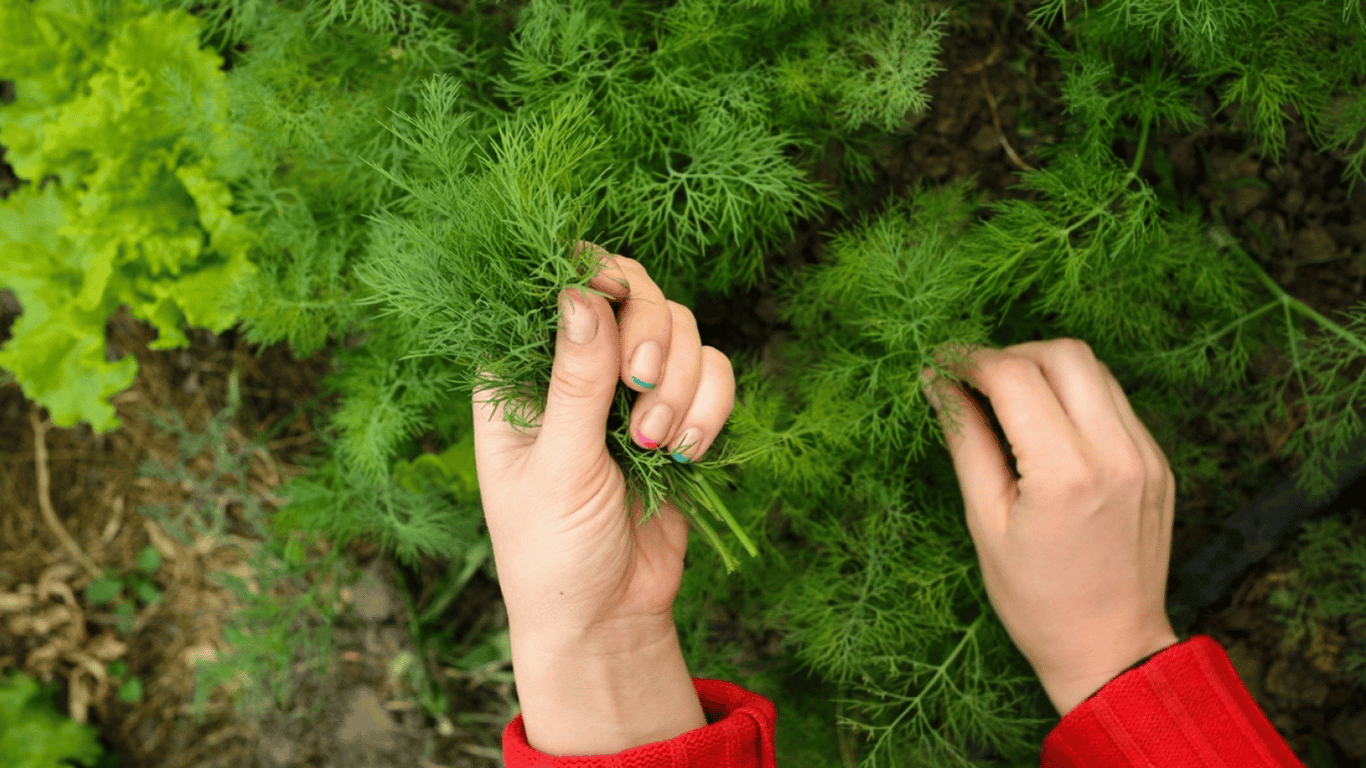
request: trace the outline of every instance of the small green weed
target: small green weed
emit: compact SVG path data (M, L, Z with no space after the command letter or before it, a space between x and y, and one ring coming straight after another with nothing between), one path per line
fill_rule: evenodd
M1297 650L1305 639L1318 640L1323 628L1345 622L1349 637L1337 661L1337 670L1353 677L1355 685L1366 686L1366 618L1366 569L1366 516L1359 508L1345 516L1328 518L1305 525L1301 535L1296 567L1285 585L1272 591L1267 600L1287 630L1282 642L1283 651Z
M232 652L198 666L192 714L202 718L209 695L218 688L230 690L239 713L261 714L272 705L283 709L289 705L293 670L317 671L332 654L332 626L341 612L335 586L325 590L322 585L340 583L338 549L333 547L320 563L310 559L306 552L313 542L300 535L277 535L247 481L250 455L274 435L268 434L244 443L230 439L229 433L241 408L239 373L235 370L229 375L227 407L212 416L202 432L192 431L177 412L144 414L153 425L177 438L180 456L172 467L150 460L143 463L140 473L189 489L190 497L175 509L162 505L143 505L139 511L189 548L201 537L226 538L230 527L245 526L248 538L263 541L245 564L251 578L225 573L211 573L209 579L233 593L242 607L233 614L223 633ZM96 597L111 599L128 586L141 598L153 594L133 577L125 583L104 579L93 583ZM211 452L212 468L201 477L189 469L192 462L207 450ZM160 565L155 550L144 551L138 566ZM228 506L235 503L241 506L241 522L228 520ZM314 702L312 715L324 702ZM125 684L129 696L137 689Z
M104 576L90 583L85 590L86 601L92 605L113 605L116 628L124 635L131 633L135 627L137 614L142 609L160 602L162 593L153 579L161 565L161 555L150 543L139 554L137 561L137 570L120 575L112 569L107 570ZM119 699L127 704L142 700L142 680L135 676L129 677L125 662L115 661L109 664L110 677L123 680L117 694Z
M158 603L163 595L153 579L161 564L161 555L150 543L138 554L136 571L120 575L111 569L107 570L105 576L90 583L85 590L86 600L93 605L114 604L119 632L126 634L132 631L138 610Z
M196 692L190 711L197 717L202 716L209 694L220 687L231 692L239 714L261 715L273 707L283 710L289 706L296 671L305 674L326 674L325 666L333 651L333 626L342 613L336 587L324 588L348 579L337 571L347 570L337 549L331 549L320 562L307 557L308 544L293 536L286 544L268 543L260 547L247 564L254 576L249 580L235 574L215 573L210 578L233 593L241 604L223 633L232 650L215 660L200 665L196 670ZM307 716L315 716L326 702L312 702ZM286 590L302 590L299 594L288 594Z
M483 685L512 683L510 634L507 627L490 627L495 612L487 611L481 616L473 629L458 638L442 610L460 593L477 570L491 564L492 547L481 541L474 547L462 570L450 569L448 577L438 589L438 596L424 611L418 612L407 589L401 592L410 616L409 633L416 651L402 651L391 660L388 676L413 694L417 704L436 722L439 733L446 736L454 732L448 712L452 703L437 675L466 681L469 689ZM504 719L510 719L516 712L507 712Z
M140 505L139 512L159 524L171 536L191 549L200 537L224 538L228 527L227 510L232 503L240 504L247 534L261 538L268 534L263 511L248 484L249 457L271 436L267 435L234 448L228 433L235 422L241 406L239 371L234 370L228 378L228 405L212 417L202 432L193 432L173 409L162 413L144 410L143 416L161 432L175 436L179 447L178 458L173 466L168 467L155 460L145 460L140 467L141 476L160 480L189 489L191 496L176 509L158 504ZM192 462L207 450L211 452L213 466L203 478L188 470Z

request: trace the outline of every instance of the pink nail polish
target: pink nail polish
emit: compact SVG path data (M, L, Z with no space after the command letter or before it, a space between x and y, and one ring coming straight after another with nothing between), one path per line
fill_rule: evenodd
M636 439L645 449L657 449L661 443L647 439L638 428L635 432Z

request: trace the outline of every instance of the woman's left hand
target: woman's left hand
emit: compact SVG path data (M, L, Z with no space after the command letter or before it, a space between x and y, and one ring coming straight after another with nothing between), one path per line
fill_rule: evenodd
M735 379L729 357L713 347L702 347L694 315L680 304L668 301L640 263L590 245L607 266L589 285L621 303L619 324L607 299L570 289L561 295L561 319L546 408L536 428L523 435L502 419L507 403L491 406L487 390L474 393L474 435L479 487L513 639L515 668L519 651L524 659L565 648L565 656L613 658L652 645L678 644L671 609L681 581L688 531L687 521L670 502L642 526L643 503L627 510L625 476L606 448L606 423L619 380L638 392L631 416L630 434L643 451L664 447L678 459L696 460L708 449L734 408Z

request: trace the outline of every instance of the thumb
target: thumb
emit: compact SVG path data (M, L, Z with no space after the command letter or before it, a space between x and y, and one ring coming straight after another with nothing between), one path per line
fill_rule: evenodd
M542 431L538 441L552 442L554 455L573 457L592 455L604 446L607 417L615 395L620 367L618 335L609 331L615 328L615 317L606 299L575 289L568 289L560 294L560 321Z
M931 368L924 368L921 375L924 382L923 393L935 409L946 439L969 517L976 510L998 509L995 499L1011 498L1014 481L997 437L987 424L987 419L977 402L947 380L940 378Z

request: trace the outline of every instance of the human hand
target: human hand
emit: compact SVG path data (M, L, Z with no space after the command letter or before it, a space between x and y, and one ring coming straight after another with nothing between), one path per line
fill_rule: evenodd
M1135 414L1116 378L1083 341L1066 338L991 349L962 350L968 361L940 359L950 373L967 380L989 399L1017 461L1019 480L1014 478L983 410L960 389L927 370L927 394L938 411L964 499L966 520L978 552L988 597L1011 637L1036 672L1054 705L1064 715L1137 660L1179 641L1164 610L1175 495L1175 478L1161 449Z
M661 724L669 719L642 706L621 707L621 700L659 694L669 671L683 670L679 696L692 695L691 705L669 704L670 715L687 714L706 724L678 648L672 608L681 580L688 533L686 518L669 502L644 526L642 502L627 510L625 476L607 450L606 423L619 380L637 392L629 430L643 450L664 446L679 459L699 460L721 430L734 407L735 382L730 359L716 348L702 346L694 315L680 304L667 300L640 263L588 244L607 267L588 284L622 305L617 319L607 298L572 289L561 294L561 320L545 412L530 417L542 425L523 435L503 420L506 402L494 406L485 389L474 393L474 439L480 491L510 626L519 692L530 742L545 753L600 754L573 749L620 751L634 737L627 725L614 725L610 740L598 739L591 729L606 725L610 715L594 711L587 689L602 690L606 672L588 671L596 658L609 673L629 676L629 660L656 653L637 675L641 689L603 704ZM564 676L580 669L588 680L570 681ZM657 344L657 354L637 352Z

